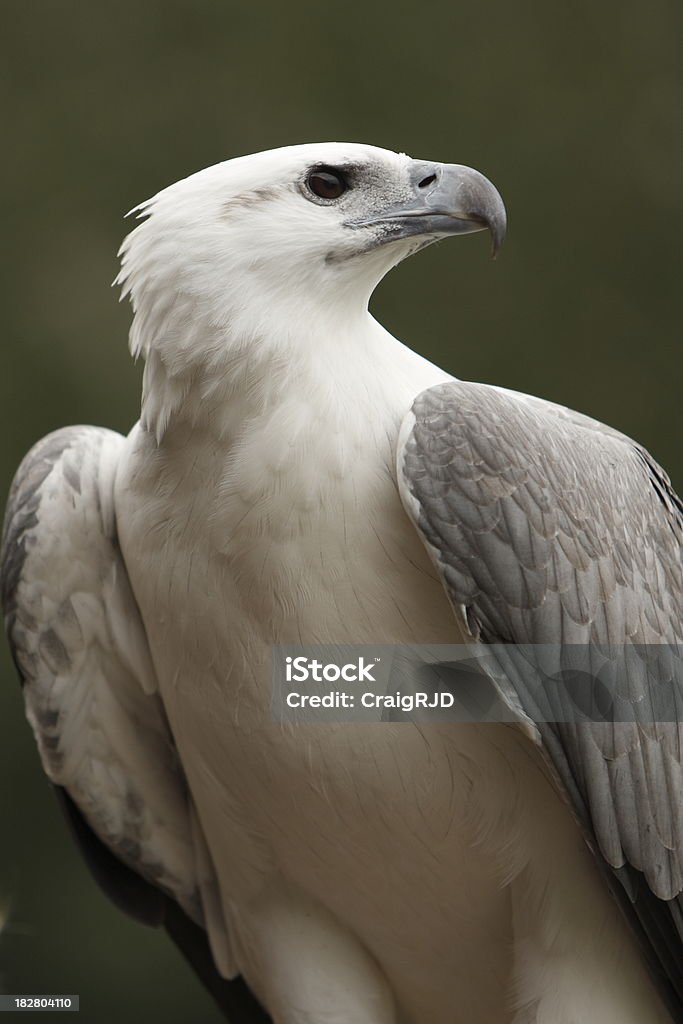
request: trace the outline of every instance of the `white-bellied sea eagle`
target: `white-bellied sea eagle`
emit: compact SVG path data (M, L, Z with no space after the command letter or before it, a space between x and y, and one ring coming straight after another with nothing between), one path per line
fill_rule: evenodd
M630 646L628 692L639 706L653 696L652 649L671 652L658 671L681 687L683 509L666 476L644 449L615 430L550 402L451 377L393 338L367 311L373 288L398 261L445 235L489 229L496 250L506 230L504 205L490 181L469 167L412 159L367 145L299 145L230 160L177 182L140 207L141 222L123 243L120 282L134 309L130 349L145 360L141 417L127 437L96 426L69 427L40 440L22 462L9 497L2 550L3 610L42 762L96 878L119 905L141 921L166 925L234 1024L647 1024L683 1021L683 780L678 721L542 721L512 662L518 645ZM512 652L494 676L496 691L519 722L343 722L295 725L276 720L270 708L273 645L460 644Z

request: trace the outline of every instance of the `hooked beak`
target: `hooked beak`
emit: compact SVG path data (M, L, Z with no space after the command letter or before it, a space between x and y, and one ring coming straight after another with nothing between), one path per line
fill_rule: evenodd
M487 178L476 170L463 165L437 164L416 161L410 177L414 198L361 221L353 221L348 226L356 228L376 226L383 229L378 244L416 235L437 237L452 234L463 234L488 229L491 235L492 255L495 258L505 238L506 216L504 204L497 190Z

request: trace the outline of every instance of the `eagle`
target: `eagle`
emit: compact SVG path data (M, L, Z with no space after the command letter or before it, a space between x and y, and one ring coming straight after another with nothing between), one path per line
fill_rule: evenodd
M139 921L167 929L233 1024L653 1024L683 1020L683 779L679 715L660 722L646 712L660 683L681 690L683 508L663 470L639 444L595 420L545 400L453 377L392 337L367 310L375 286L398 262L444 236L489 230L495 254L505 237L505 206L491 181L470 167L423 160L361 144L327 143L287 147L228 160L176 182L136 209L139 223L122 245L119 283L134 308L129 347L145 361L140 418L127 437L94 425L63 428L39 441L21 463L8 498L1 552L2 607L40 757L94 877L121 908ZM276 645L457 645L497 655L491 685L514 716L507 721L284 722L272 715L272 660ZM577 721L542 713L515 660L518 651L543 645L627 651L630 720Z

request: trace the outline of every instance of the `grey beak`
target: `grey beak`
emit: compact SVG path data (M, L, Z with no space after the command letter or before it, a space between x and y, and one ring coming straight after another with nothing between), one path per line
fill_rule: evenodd
M412 199L386 210L365 221L354 223L354 227L377 225L386 227L384 242L415 235L435 236L470 233L488 228L491 235L493 257L495 258L505 238L506 226L506 213L502 199L493 184L478 171L463 165L437 164L416 161L411 174Z

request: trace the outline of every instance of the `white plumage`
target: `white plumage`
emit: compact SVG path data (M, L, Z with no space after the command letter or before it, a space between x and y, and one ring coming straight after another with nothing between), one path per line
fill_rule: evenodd
M96 833L131 868L172 895L208 934L216 966L223 976L241 974L277 1024L655 1024L669 1020L630 932L538 747L518 728L501 725L280 725L271 715L271 647L277 643L474 643L464 598L444 590L439 551L422 543L427 504L414 494L402 460L416 420L409 412L419 394L453 379L392 338L368 313L368 300L379 279L398 261L443 233L502 227L502 205L492 186L474 171L425 163L363 145L328 144L278 150L219 164L172 186L140 208L145 220L124 242L120 280L134 307L131 348L146 359L141 419L126 439L86 427L45 439L20 472L10 504L4 550L5 608L45 769L71 795ZM320 171L339 174L345 189L334 199L315 195L310 176ZM558 409L534 400L551 433Z

